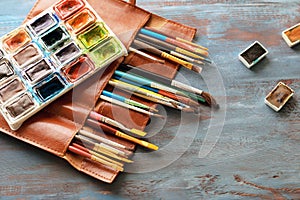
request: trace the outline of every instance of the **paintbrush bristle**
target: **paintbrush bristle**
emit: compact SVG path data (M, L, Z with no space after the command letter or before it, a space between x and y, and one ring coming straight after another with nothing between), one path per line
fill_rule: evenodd
M186 112L191 113L196 111L192 108L190 107L188 108L182 108L183 113L184 112Z
M163 119L165 119L165 116L157 114L153 114L152 116L157 117Z
M132 133L143 137L147 135L147 133L143 131L136 129L131 129L130 132Z
M206 58L205 58L202 60L210 64L213 62L209 59L207 58Z
M196 48L196 53L198 53L207 57L208 57L209 53L206 51L202 49L198 48L197 50Z
M152 107L151 108L150 106L149 111L156 112L160 112L158 110Z
M158 62L162 64L165 64L165 60L159 59L157 59Z
M196 72L200 74L202 71L202 67L195 65L192 66L192 71Z
M202 92L201 96L205 99L206 103L210 106L217 109L219 108L219 105L216 101L210 94L206 92Z
M202 65L206 64L205 63L199 60L194 60L195 63Z

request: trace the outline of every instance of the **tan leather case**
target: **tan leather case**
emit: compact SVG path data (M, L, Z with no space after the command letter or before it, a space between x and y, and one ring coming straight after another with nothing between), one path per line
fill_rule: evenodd
M118 172L105 166L69 152L67 150L76 133L83 127L90 111L93 109L101 114L113 117L112 110L120 112L118 120L126 125L140 129L144 129L149 119L147 116L131 111L130 112L130 118L126 117L122 117L122 113L129 112L123 108L98 100L98 97L106 86L113 73L125 58L121 58L113 63L109 66L93 76L88 80L78 86L70 92L66 94L32 117L22 125L20 129L12 132L2 116L0 116L0 130L5 133L11 136L40 148L65 159L74 167L78 170L105 182L110 183L116 178ZM127 48L129 47L140 28L146 25L157 28L165 32L190 40L195 36L196 29L168 20L144 10L134 5L136 1L132 0L128 3L121 0L88 0L88 1L113 31L117 35ZM166 63L167 67L154 66L158 64L148 64L149 60L143 58L135 54L131 54L127 57L125 62L136 65L140 65L144 69L169 77L174 77L176 73L178 66L171 63ZM38 0L32 10L27 17L25 21L32 18L56 2L56 0ZM109 139L118 141L133 150L135 145L126 141L111 136L107 136ZM135 100L143 101L140 98ZM148 102L149 106L153 104Z

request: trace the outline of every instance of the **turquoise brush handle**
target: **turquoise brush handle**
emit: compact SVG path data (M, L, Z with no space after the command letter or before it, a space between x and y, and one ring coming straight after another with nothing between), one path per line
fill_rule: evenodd
M142 28L140 31L140 33L146 35L160 40L165 41L167 40L167 37L158 33Z
M136 82L142 84L147 85L151 85L152 82L150 80L136 76L122 72L123 71L116 70L115 72L115 76L116 75L123 78Z

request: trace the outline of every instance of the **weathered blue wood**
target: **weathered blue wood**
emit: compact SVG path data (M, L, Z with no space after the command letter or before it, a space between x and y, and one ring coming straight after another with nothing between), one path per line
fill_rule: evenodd
M183 69L179 71L192 85L204 88L208 87L222 102L220 111L212 112L203 108L201 118L191 117L187 120L181 120L181 117L189 117L168 109L168 122L155 121L148 127L153 136L149 140L165 148L173 138L182 137L182 145L193 141L189 146L179 145L168 152L172 157L184 153L180 158L163 168L147 173L122 173L112 185L105 184L78 172L63 160L3 134L0 135L0 196L4 199L148 199L300 199L300 162L299 158L300 140L300 110L299 105L300 81L299 74L300 46L290 49L281 37L281 31L300 22L300 2L295 0L257 1L235 1L215 0L211 1L195 0L178 1L174 0L137 0L139 6L168 18L198 28L197 42L209 47L216 67L205 67L202 77ZM34 4L34 0L1 0L0 5L0 35L17 28ZM295 90L295 95L278 114L264 104L263 99L279 80L283 80ZM255 40L259 40L270 52L267 58L249 70L239 61L237 55ZM203 158L199 158L199 151L204 142L209 147L214 146L209 154ZM205 140L205 136L216 136L215 140ZM150 159L154 156L144 153L145 157ZM148 166L141 166L140 171L146 170ZM161 164L153 162L153 168ZM219 136L218 128L223 128ZM212 129L217 131L207 134ZM226 115L225 120L221 120Z

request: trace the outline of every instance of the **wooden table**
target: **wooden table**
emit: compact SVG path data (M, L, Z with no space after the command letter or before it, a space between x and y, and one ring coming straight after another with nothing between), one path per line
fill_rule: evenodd
M163 158L154 159L151 166L141 166L135 171L130 169L120 175L114 183L110 185L98 181L75 170L65 161L41 150L2 134L0 136L0 191L1 199L178 199L300 199L300 161L299 157L300 143L300 107L298 102L300 89L299 66L299 54L300 46L290 49L281 37L281 31L299 22L300 2L295 0L259 1L234 1L214 0L210 1L192 0L179 1L173 0L138 0L138 5L145 9L185 24L197 27L199 31L195 41L209 48L215 66L205 66L201 77L187 70L181 69L177 79L186 78L192 85L207 89L217 97L221 106L220 110L214 112L204 107L200 118L188 116L166 108L168 118L166 122L154 121L148 128L152 135L150 140L161 146L165 154ZM34 4L34 0L1 0L0 5L0 31L1 35L15 28L20 24ZM264 104L264 98L279 81L283 81L295 90L295 95L278 114ZM270 52L268 57L251 69L247 69L238 59L238 54L255 40L260 41ZM140 151L139 156L153 157Z

